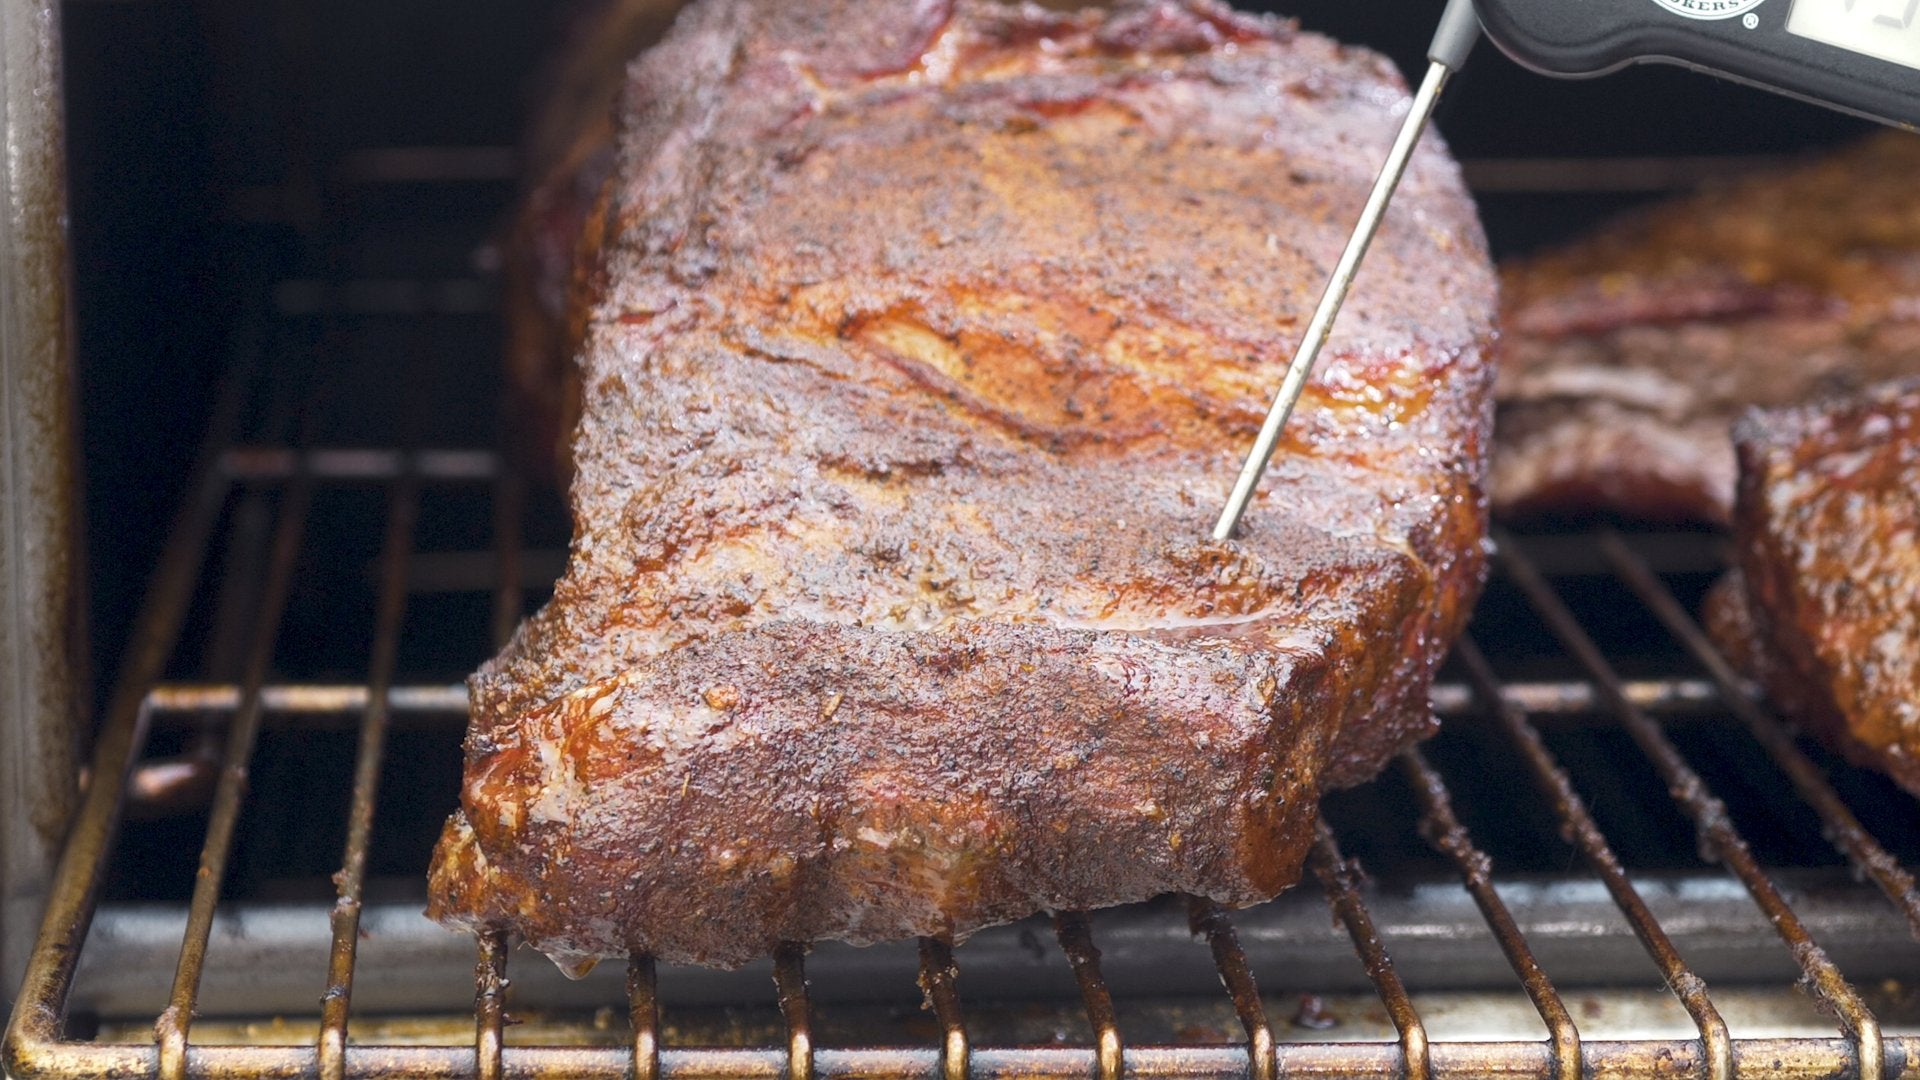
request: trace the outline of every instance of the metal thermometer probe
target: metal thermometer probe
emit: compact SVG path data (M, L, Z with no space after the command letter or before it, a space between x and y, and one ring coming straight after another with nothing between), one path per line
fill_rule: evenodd
M1421 136L1450 77L1462 67L1482 31L1520 65L1546 75L1575 78L1603 75L1637 63L1675 64L1920 133L1920 0L1476 0L1450 0L1429 54L1431 65L1355 230L1293 360L1261 432L1213 533L1214 540L1229 540L1246 511Z
M1327 341L1363 260L1450 78L1462 67L1480 35L1481 25L1472 0L1450 0L1429 53L1430 66L1355 228L1288 369L1263 426L1211 536L1218 542L1232 537L1251 502L1284 429Z

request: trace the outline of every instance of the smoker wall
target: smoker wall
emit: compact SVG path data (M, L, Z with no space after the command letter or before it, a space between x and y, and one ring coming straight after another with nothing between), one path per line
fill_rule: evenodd
M0 943L25 941L34 923L53 855L76 790L76 689L80 678L78 521L73 500L72 395L60 97L48 90L58 82L58 34L50 0L0 0L0 790L8 799L0 801ZM17 948L0 950L0 979L17 973Z

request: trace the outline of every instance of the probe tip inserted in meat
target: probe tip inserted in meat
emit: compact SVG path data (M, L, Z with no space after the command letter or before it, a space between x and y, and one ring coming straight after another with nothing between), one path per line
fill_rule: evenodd
M1247 510L1284 429L1326 343L1358 271L1449 79L1463 64L1481 30L1471 0L1452 0L1443 16L1441 28L1429 53L1431 64L1370 195L1367 204L1322 297L1211 537L1217 541L1230 540Z

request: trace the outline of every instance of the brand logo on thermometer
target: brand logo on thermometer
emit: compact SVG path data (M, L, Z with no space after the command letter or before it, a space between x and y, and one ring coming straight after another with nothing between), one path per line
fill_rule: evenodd
M1759 7L1766 0L1654 0L1659 6L1684 17L1702 20L1717 20L1737 17Z

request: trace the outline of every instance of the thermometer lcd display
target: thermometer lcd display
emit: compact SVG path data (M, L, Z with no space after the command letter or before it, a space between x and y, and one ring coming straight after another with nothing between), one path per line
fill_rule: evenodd
M1788 32L1857 53L1875 57L1920 70L1920 0L1794 0L1788 23Z

